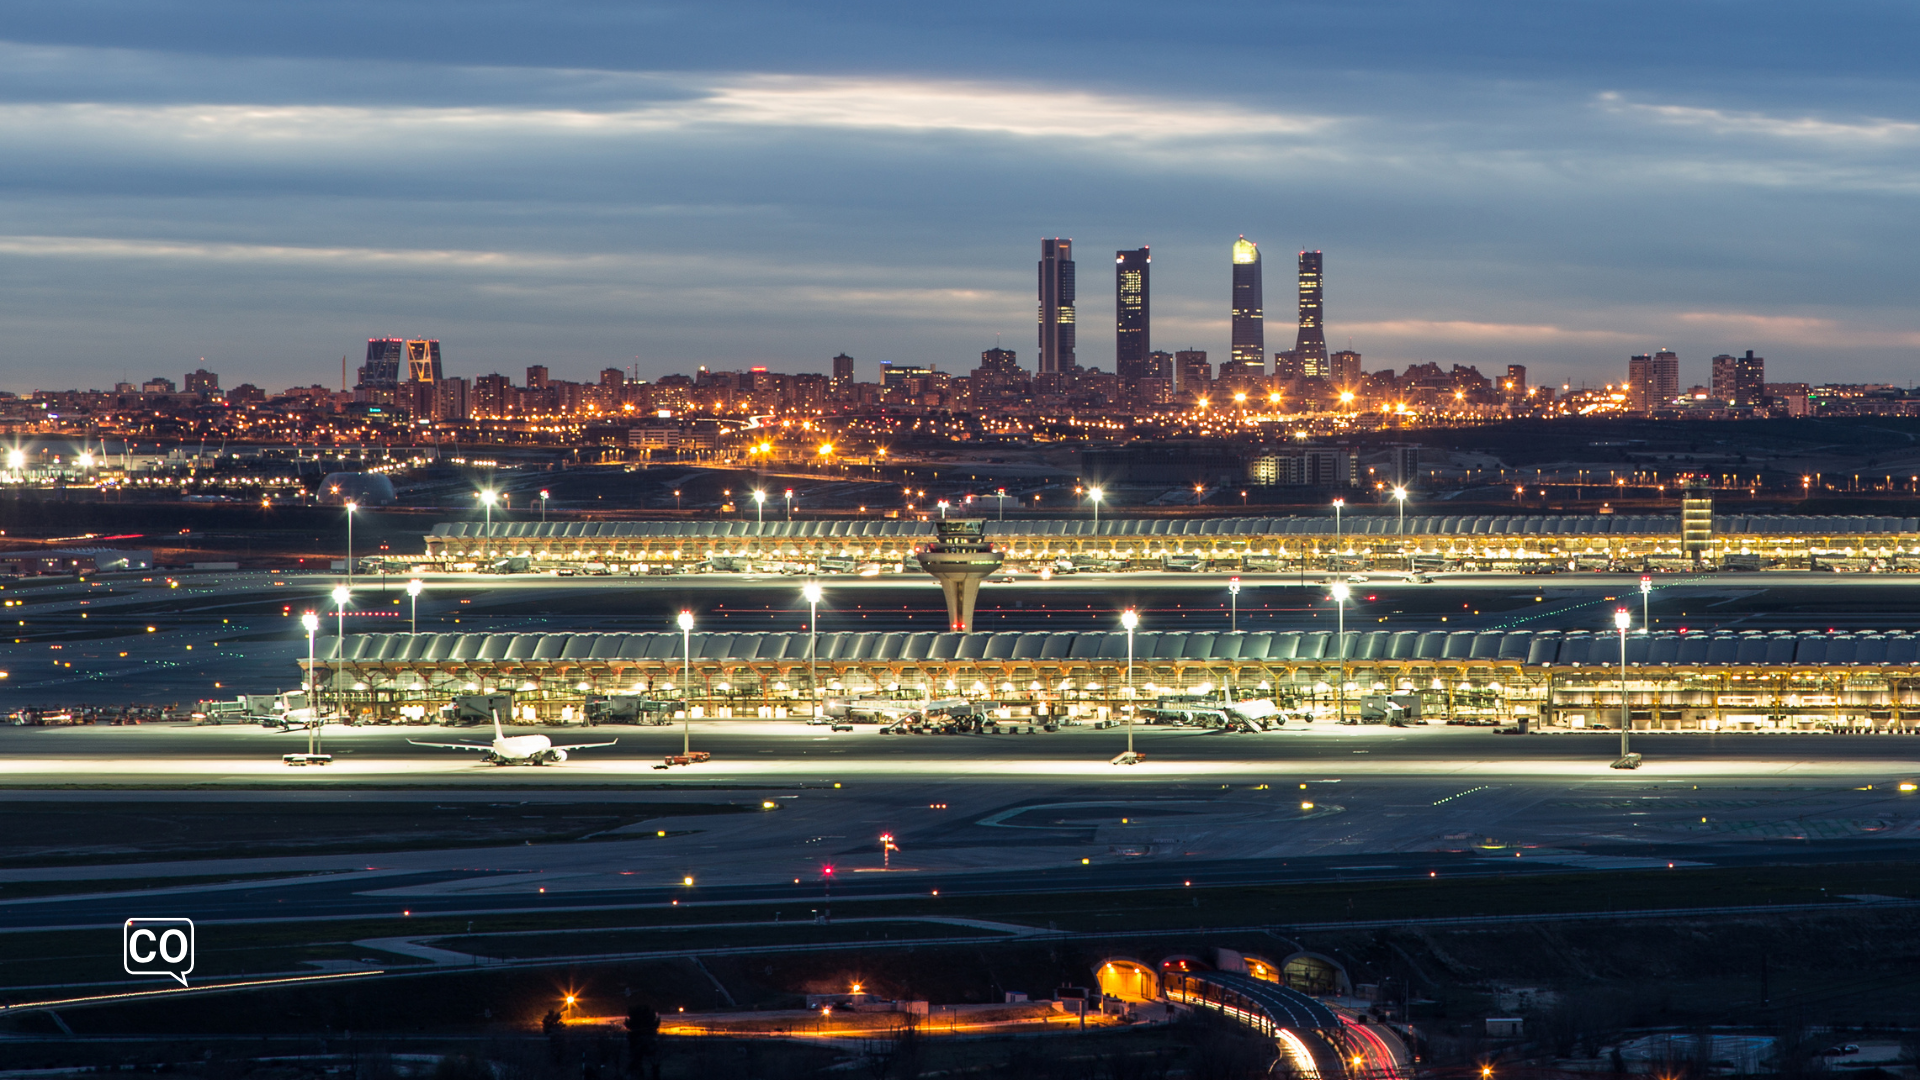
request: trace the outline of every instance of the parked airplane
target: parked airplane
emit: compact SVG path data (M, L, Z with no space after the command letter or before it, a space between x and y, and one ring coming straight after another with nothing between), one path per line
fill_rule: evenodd
M615 745L617 739L604 742L553 746L548 736L536 734L509 737L505 736L497 710L492 713L496 735L491 744L465 743L435 743L408 739L410 744L426 747L482 751L486 753L485 763L497 765L542 765L567 761L569 751Z

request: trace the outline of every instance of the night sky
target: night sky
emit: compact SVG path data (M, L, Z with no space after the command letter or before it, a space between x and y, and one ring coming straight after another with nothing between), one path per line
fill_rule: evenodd
M1534 382L1618 381L1630 353L1676 348L1683 386L1706 382L1712 353L1756 349L1774 381L1912 381L1920 321L1915 311L1918 8L1898 3L1519 2L786 4L347 2L0 2L0 389L79 389L211 367L227 385L337 383L342 353L358 365L367 336L438 336L449 375L549 365L555 377L590 381L601 367L637 364L642 378L703 365L821 372L844 349L871 380L881 359L967 371L997 339L1033 366L1037 241L1071 236L1080 269L1080 363L1112 368L1113 250L1153 246L1154 347L1227 352L1230 243L1243 232L1265 251L1269 351L1292 344L1292 255L1303 246L1326 251L1328 345L1359 349L1369 369L1420 362L1529 365Z

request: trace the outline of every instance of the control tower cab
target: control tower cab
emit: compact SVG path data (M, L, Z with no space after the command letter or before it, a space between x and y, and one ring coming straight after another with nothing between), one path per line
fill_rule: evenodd
M946 602L951 630L971 633L976 599L980 583L1001 567L1003 556L985 541L983 520L942 520L936 522L937 540L917 553L918 564L940 582Z

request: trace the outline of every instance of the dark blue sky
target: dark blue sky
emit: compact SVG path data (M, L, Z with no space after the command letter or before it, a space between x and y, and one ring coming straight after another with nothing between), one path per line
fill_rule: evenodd
M1369 368L1421 361L1529 365L1537 382L1618 380L1628 354L1669 345L1682 353L1682 383L1705 382L1710 354L1755 348L1775 380L1913 380L1920 325L1915 313L1916 9L1906 4L1463 2L981 4L243 3L0 3L0 387L82 388L206 366L271 389L338 378L339 357L375 334L439 336L452 374L546 365L568 379L635 362L646 376L703 364L822 371L833 352L967 370L997 336L1032 365L1037 240L1069 235L1080 259L1082 363L1112 366L1112 250L1153 245L1156 347L1226 350L1230 242L1244 232L1266 251L1270 350L1291 344L1291 253L1304 246L1326 251L1328 342L1360 349Z

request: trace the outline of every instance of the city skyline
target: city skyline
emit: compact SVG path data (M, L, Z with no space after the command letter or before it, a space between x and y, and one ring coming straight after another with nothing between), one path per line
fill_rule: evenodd
M581 367L785 364L838 351L932 364L1026 337L1032 290L1024 260L1006 256L1038 235L1071 235L1101 251L1152 242L1164 272L1153 313L1159 338L1228 355L1215 267L1220 237L1245 232L1274 250L1337 251L1340 294L1328 349L1351 346L1380 363L1524 363L1545 383L1617 381L1620 358L1658 341L1688 356L1716 354L1730 338L1777 360L1868 381L1907 381L1920 339L1901 286L1915 270L1899 212L1916 145L1908 64L1877 43L1903 39L1904 15L1844 6L1815 24L1790 7L1748 6L1735 21L1685 5L1655 49L1600 10L1537 24L1488 6L1352 10L1298 4L1196 13L1139 8L1123 41L1106 42L1063 13L1019 20L992 8L962 14L950 35L913 13L885 29L853 12L775 13L724 51L725 5L658 23L615 10L581 10L553 23L507 8L455 19L434 3L359 17L315 11L240 17L199 2L165 20L92 18L89 5L22 14L1 41L0 125L10 142L0 253L5 388L116 381L192 361L298 384L364 327L434 327L451 350L484 366L581 357ZM1305 19L1316 27L1312 51L1284 50L1297 78L1256 85L1234 75L1272 61L1265 40ZM1174 91L1149 91L1113 73L1150 62L1195 72ZM1080 321L1104 327L1114 315L1104 286L1080 298ZM1112 367L1104 332L1078 344L1082 365ZM1763 84L1744 77L1756 64L1795 72Z

